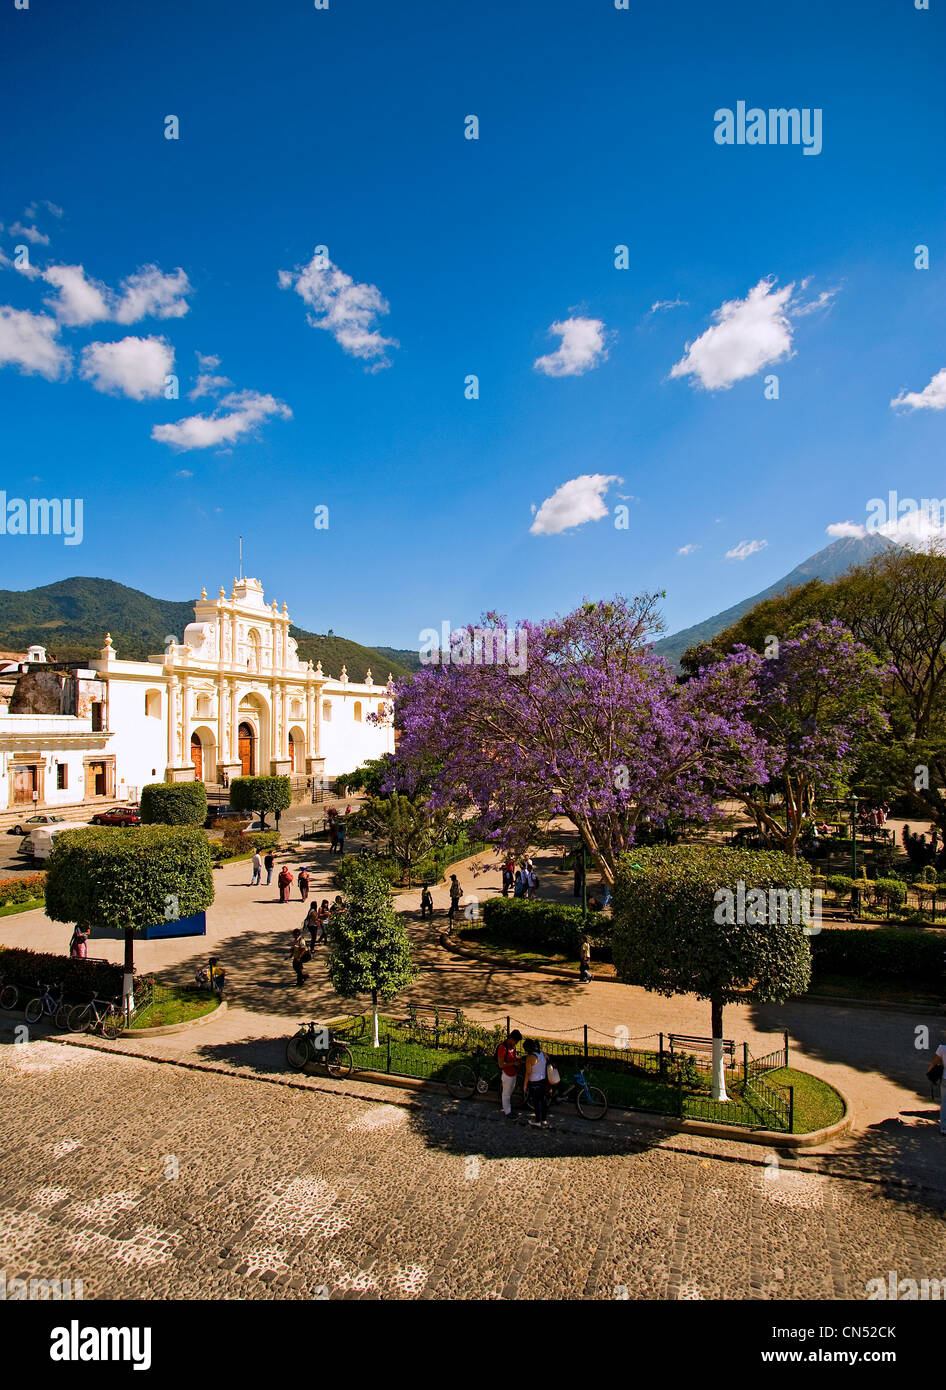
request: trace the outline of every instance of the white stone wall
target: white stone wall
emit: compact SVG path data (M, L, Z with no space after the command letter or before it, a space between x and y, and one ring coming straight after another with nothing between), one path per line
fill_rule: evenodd
M159 667L155 666L153 674L146 673L132 675L109 673L108 690L108 719L112 737L109 742L109 750L116 757L116 796L123 800L131 789L137 797L144 785L156 781L164 781L167 764L167 689ZM160 718L145 714L145 695L150 690L160 691Z
M352 771L369 759L377 758L394 750L393 728L389 724L380 726L368 722L368 715L377 712L379 705L389 705L384 687L345 686L331 681L324 686L319 699L318 717L319 721L320 753L325 759L325 777L334 777ZM331 720L324 719L325 702L331 703ZM355 719L355 703L361 704L361 722Z

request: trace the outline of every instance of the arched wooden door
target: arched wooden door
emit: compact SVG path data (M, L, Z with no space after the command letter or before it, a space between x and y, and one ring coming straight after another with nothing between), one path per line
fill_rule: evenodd
M241 722L238 731L238 751L242 775L247 776L254 775L254 732L252 726L245 722Z
M191 735L191 760L194 766L196 780L203 781L203 765L202 744L198 735L195 733Z

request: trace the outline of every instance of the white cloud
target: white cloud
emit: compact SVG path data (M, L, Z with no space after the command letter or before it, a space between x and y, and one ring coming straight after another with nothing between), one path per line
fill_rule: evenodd
M130 324L148 316L162 319L182 317L190 310L185 298L192 288L185 272L180 267L170 274L160 271L156 265L148 265L126 278L121 285L121 293L115 305L114 318L117 323Z
M553 352L537 358L532 366L547 376L557 377L582 374L592 369L607 358L604 323L600 320L581 317L572 317L565 320L554 322L548 332L561 338L560 346Z
M151 438L181 450L201 449L232 443L271 416L291 418L292 413L288 406L271 396L249 391L239 391L224 397L218 409L211 415L195 415L170 424L157 425L152 429Z
M34 225L27 226L17 221L10 225L8 230L11 235L24 237L33 244L49 245L50 240L49 236L43 233Z
M834 538L850 537L855 538L863 538L867 533L865 526L851 521L845 521L829 524L826 529L826 534Z
M693 543L688 543L678 549L677 554L686 556L701 548L700 545Z
M204 354L196 352L200 371L194 386L188 394L189 399L195 399L207 395L214 395L233 384L229 378L215 374L215 369L220 366L221 358L215 355Z
M61 326L51 317L0 305L0 365L14 365L27 374L37 373L51 380L68 375L71 368L71 353L57 341Z
M146 266L122 281L119 292L113 291L104 284L87 277L83 266L52 265L43 272L43 278L58 290L58 297L50 297L45 302L63 323L74 327L109 321L128 325L148 316L164 319L183 316L189 309L184 297L191 289L186 273L180 268L170 274L163 273L155 266Z
M939 370L921 392L913 392L903 391L889 402L892 408L899 408L941 410L946 408L946 367Z
M191 479L194 475L191 470L182 469L175 472L175 478L186 479Z
M110 316L108 301L109 291L104 284L87 278L83 266L55 265L43 271L43 278L58 290L58 296L50 297L44 301L62 323L71 326L82 326L108 320Z
M0 266L7 269L12 269L25 276L29 279L35 279L41 276L42 272L39 268L28 261L24 263L20 259L12 260L0 249Z
M375 326L376 319L389 313L389 304L376 286L366 283L359 283L322 255L316 253L308 264L291 272L279 271L278 282L281 288L292 288L311 309L307 319L311 326L328 331L347 354L369 362L374 370L389 366L387 348L399 346L395 339L384 337Z
M669 370L672 377L693 376L709 391L725 391L736 382L790 356L792 348L792 326L788 311L792 301L793 284L777 290L774 280L762 280L742 299L729 299L714 312L715 323L693 343L687 343L683 357ZM811 305L802 307L803 312L811 310Z
M688 307L688 301L684 301L679 297L673 300L660 300L653 302L648 314L652 315L657 312L669 310L678 307Z
M744 560L753 554L758 552L765 548L768 544L767 540L754 540L741 542L730 550L726 552L726 559Z
M35 220L39 213L39 208L44 208L56 218L61 219L63 215L63 209L55 204L47 200L39 200L31 203L26 209L24 213L24 217L31 221Z
M603 498L608 487L613 483L624 481L615 475L585 474L560 485L539 507L529 531L533 534L552 535L582 525L587 522L600 520L609 514Z
M136 400L157 397L163 393L166 383L165 378L173 367L174 357L173 349L165 339L151 337L147 338L128 337L113 343L93 342L83 349L79 376L91 382L95 389L102 392L122 394Z

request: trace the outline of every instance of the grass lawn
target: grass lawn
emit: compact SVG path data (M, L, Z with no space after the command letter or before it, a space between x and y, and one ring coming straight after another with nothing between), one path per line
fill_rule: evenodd
M504 934L492 933L481 924L462 925L454 934L458 942L482 953L499 958L512 964L528 967L554 966L578 975L579 967L575 957L561 952L540 951L531 944L517 941ZM615 978L614 965L592 958L592 973L602 978Z
M844 1103L841 1096L832 1086L808 1073L791 1068L783 1068L766 1074L766 1080L781 1088L794 1087L794 1118L793 1133L806 1133L832 1125L841 1119L844 1113Z
M26 911L44 907L44 898L29 900L25 902L10 903L0 907L0 917L11 915Z
M130 1030L166 1026L189 1021L208 1014L218 1006L218 996L212 992L178 986L162 986L157 1000L151 1005L135 1012L129 1026Z

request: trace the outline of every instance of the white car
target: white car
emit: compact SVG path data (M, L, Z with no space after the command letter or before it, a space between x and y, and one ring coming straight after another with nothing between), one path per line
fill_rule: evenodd
M19 854L32 858L33 862L45 862L51 854L55 838L63 830L90 828L89 823L64 821L60 824L38 827L25 836L19 848Z
M40 813L32 816L21 822L17 822L8 833L22 835L29 834L31 830L37 827L62 823L66 819L62 816L48 813Z

